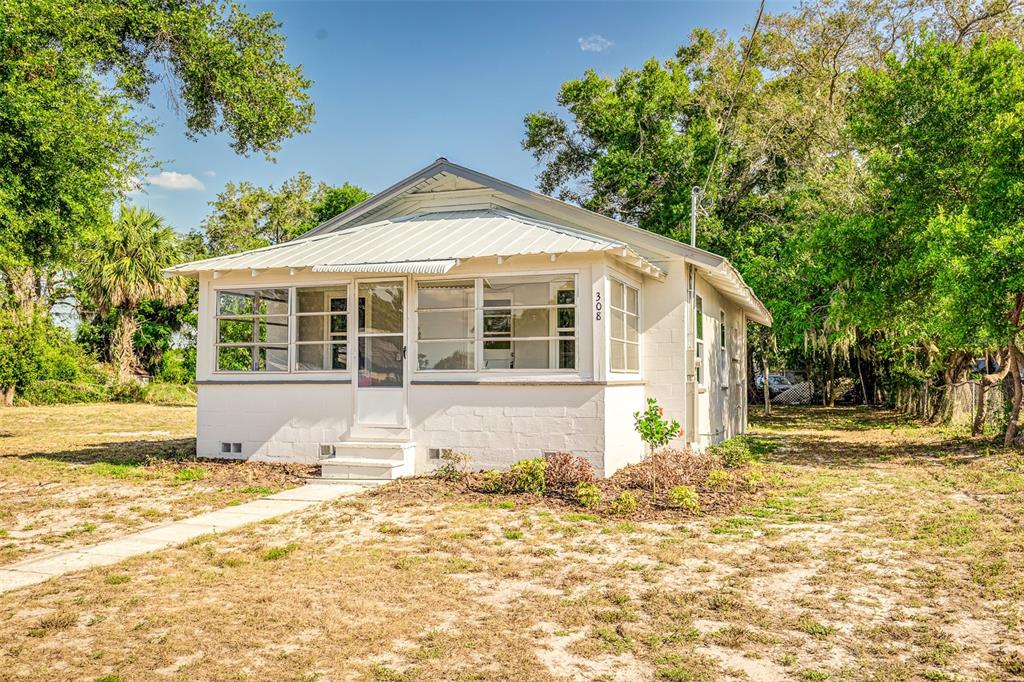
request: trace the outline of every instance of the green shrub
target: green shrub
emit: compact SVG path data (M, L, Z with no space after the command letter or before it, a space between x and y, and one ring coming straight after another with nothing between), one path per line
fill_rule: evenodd
M451 482L455 482L463 480L467 474L466 469L468 465L473 459L470 455L446 449L441 451L440 458L443 463L434 472L434 477Z
M620 495L613 500L611 504L612 513L623 515L629 515L635 513L638 508L638 501L636 495L628 491L622 491Z
M598 506L602 500L602 496L599 488L594 483L586 482L581 482L576 485L575 494L576 501L582 506L586 508L593 508Z
M728 468L733 468L738 467L753 461L755 457L746 439L742 437L735 437L711 446L707 449L709 453L721 458L724 466Z
M161 357L159 366L154 376L162 382L177 384L191 384L195 378L195 366L196 350L193 346L185 349L173 348L164 351Z
M679 485L672 488L668 494L669 501L675 506L694 512L699 511L700 503L698 493L691 487L684 485Z
M705 484L707 487L713 490L724 490L729 486L732 480L732 476L726 471L722 469L714 469L708 475Z
M505 489L509 492L538 494L543 495L546 488L545 473L548 463L542 458L520 460L513 464L505 475Z
M663 410L654 398L648 398L646 410L634 412L635 429L651 453L667 444L671 439L683 436L683 431L678 421L665 419Z
M503 476L500 471L491 469L483 472L482 477L481 488L483 492L497 494L505 491Z
M147 403L157 404L196 405L196 393L190 386L176 383L170 383L163 381L152 381L143 387L143 400Z
M142 402L145 396L145 390L142 384L134 380L129 380L116 384L111 387L111 399L118 402Z
M110 392L105 386L85 383L74 383L56 380L45 380L32 383L21 394L21 401L35 405L43 405L102 402L110 400Z

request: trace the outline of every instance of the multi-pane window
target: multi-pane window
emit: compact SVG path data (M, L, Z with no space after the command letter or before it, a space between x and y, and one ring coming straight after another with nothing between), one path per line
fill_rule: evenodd
M419 283L417 287L418 331L418 351L417 366L421 370L572 369L576 368L576 296L574 275L565 276L495 277L466 280Z
M611 370L619 372L639 372L639 290L612 278L611 283L610 316L610 334Z
M295 370L300 371L342 371L348 368L349 297L347 286L296 288L296 351Z
M695 336L696 340L695 349L695 374L697 383L703 385L704 381L703 368L704 346L704 327L703 304L702 296L695 296Z
M224 290L217 292L216 337L216 368L221 371L288 371L289 311L289 290L285 288L244 290Z
M475 280L424 282L418 284L418 324L417 367L422 370L475 370L476 290Z
M387 282L361 282L358 286L358 381L360 387L384 387L399 388L404 385L404 370L406 349L404 331L404 284L399 281Z
M720 376L722 385L728 385L729 381L729 372L727 353L727 321L725 311L720 311L720 342L719 346L720 356Z

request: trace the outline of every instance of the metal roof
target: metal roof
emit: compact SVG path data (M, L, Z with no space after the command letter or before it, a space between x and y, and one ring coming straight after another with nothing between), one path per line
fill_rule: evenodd
M167 275L193 275L203 272L219 272L281 268L311 268L317 272L445 272L462 260L484 257L508 258L525 255L606 252L643 273L661 279L665 273L623 242L580 230L540 220L499 207L483 209L431 212L387 219L334 232L309 236L274 246L180 265L164 270Z

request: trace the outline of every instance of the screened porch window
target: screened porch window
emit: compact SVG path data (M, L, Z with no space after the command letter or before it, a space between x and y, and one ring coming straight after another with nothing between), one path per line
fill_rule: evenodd
M217 293L216 337L217 367L218 371L288 371L289 313L289 291L286 287L273 289L223 290Z
M695 336L696 340L695 357L695 372L697 385L704 385L704 370L703 366L704 348L704 328L703 299L699 296L695 296Z
M344 371L348 369L349 293L347 286L296 288L296 351L295 370L300 371Z
M514 370L529 369L570 370L576 368L576 297L575 276L494 277L417 283L418 361L419 370Z
M611 279L610 326L611 370L617 372L639 372L639 290L617 280Z

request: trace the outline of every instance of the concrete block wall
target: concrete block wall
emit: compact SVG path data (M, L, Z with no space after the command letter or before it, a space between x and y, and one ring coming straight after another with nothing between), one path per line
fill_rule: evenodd
M352 404L352 386L348 384L247 384L235 386L220 384L198 386L197 455L203 457L222 457L251 459L261 461L285 461L316 463L319 458L319 444L343 441L351 426ZM243 445L241 454L226 455L221 453L221 442L239 442Z
M521 459L541 456L544 452L566 451L588 459L600 475L604 471L605 429L604 387L597 385L457 385L445 384L433 385L413 384L409 392L409 411L413 439L417 445L417 471L429 471L437 465L437 461L428 459L428 449L451 449L473 456L473 468L504 468Z

